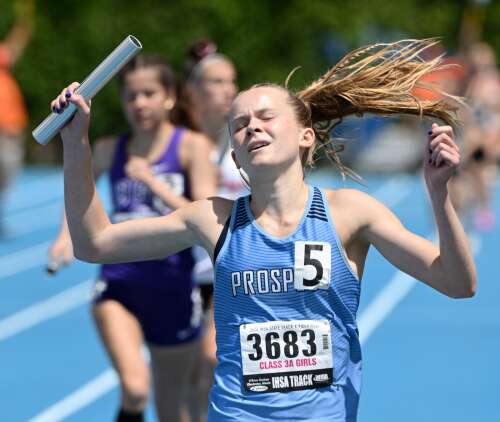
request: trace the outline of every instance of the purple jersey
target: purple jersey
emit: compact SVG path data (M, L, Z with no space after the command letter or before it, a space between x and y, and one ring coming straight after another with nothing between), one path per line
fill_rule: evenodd
M110 172L113 212L112 220L118 222L131 219L165 215L172 211L141 182L128 177L125 172L125 168L128 158L127 152L128 136L124 135L118 139ZM139 280L144 283L168 285L175 290L187 290L192 288L192 278L193 260L191 250L187 249L175 254L171 255L164 259L120 264L106 264L101 267L101 278L108 280L130 281ZM189 180L179 161L178 152L183 132L183 128L175 128L167 147L158 160L151 165L152 170L158 178L165 181L177 195L181 195L190 198L189 185Z

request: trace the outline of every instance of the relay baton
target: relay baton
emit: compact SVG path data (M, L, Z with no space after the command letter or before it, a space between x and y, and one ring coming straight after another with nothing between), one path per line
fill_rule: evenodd
M142 49L142 45L138 39L131 35L129 35L114 49L80 85L75 92L83 96L86 101L94 97L105 84L132 58ZM70 102L60 115L53 112L32 132L33 136L38 143L44 145L50 141L71 118L76 111L76 105Z

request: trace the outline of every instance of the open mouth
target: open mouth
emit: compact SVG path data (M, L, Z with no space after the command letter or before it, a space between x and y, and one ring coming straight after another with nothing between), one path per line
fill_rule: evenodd
M258 150L270 144L266 141L256 141L258 142L253 142L253 143L249 145L248 151L251 152Z

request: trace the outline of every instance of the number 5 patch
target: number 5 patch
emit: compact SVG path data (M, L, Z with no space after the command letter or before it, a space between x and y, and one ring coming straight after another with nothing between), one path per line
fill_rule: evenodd
M294 282L295 290L307 290L326 289L330 286L331 276L331 246L328 242L298 241L295 244Z

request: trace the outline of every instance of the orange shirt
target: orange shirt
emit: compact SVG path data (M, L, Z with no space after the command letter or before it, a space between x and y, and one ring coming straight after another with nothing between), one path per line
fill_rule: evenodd
M6 46L0 43L0 132L5 132L11 135L16 135L21 133L26 127L28 123L28 116L25 104L21 92L17 83L11 74L9 68L12 63L10 52Z

